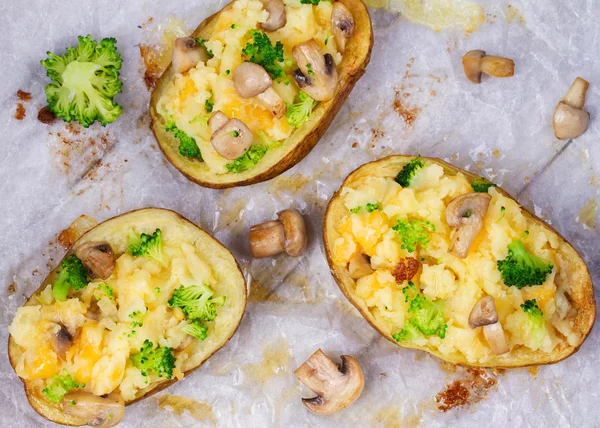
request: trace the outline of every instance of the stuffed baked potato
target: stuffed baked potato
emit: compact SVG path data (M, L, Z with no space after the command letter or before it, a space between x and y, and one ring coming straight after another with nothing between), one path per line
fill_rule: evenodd
M215 239L195 225L172 211L161 209L141 209L110 219L93 228L78 239L58 266L17 312L11 325L8 348L11 365L23 381L29 403L42 416L56 423L78 426L87 424L106 427L116 425L123 415L124 406L161 390L197 368L231 338L240 323L246 304L245 280L233 255Z
M324 244L331 271L343 293L373 327L389 340L402 347L424 350L450 363L488 367L512 367L556 363L577 351L591 330L595 319L595 302L591 278L585 263L573 247L549 226L523 208L506 192L479 177L437 159L392 156L364 165L351 173L329 203L323 227Z
M347 0L302 2L297 0L234 0L217 13L203 21L189 38L178 39L175 44L172 63L162 76L152 94L150 108L153 132L167 159L186 177L202 186L220 188L253 184L273 178L294 165L307 155L327 129L369 62L373 36L369 14L361 0Z

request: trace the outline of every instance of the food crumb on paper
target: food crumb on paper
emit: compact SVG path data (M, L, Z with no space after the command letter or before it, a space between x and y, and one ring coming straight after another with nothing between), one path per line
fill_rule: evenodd
M510 24L514 23L518 23L522 25L525 25L525 19L521 10L510 4L507 6L506 22Z
M26 109L25 109L23 104L21 103L17 103L17 105L16 110L14 115L15 119L19 120L23 120L25 118L26 114Z
M435 401L438 403L438 409L443 412L459 407L479 402L485 398L490 388L497 384L497 379L490 376L488 372L482 369L476 368L471 368L467 370L467 378L456 380L446 386L445 390L436 395Z
M44 106L38 113L37 119L42 123L48 125L49 125L55 122L57 118L56 117L54 113L46 106Z
M32 96L31 93L26 92L20 89L17 92L17 96L19 99L20 100L24 102L28 102L32 100Z

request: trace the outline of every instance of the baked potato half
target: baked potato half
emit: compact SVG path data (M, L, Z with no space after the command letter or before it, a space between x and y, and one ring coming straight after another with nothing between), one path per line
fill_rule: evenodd
M49 274L38 289L17 312L9 330L8 352L11 365L22 379L30 405L44 418L63 425L79 426L87 424L106 427L116 425L122 417L124 406L162 390L194 370L227 343L239 326L246 304L246 282L233 255L213 237L177 213L164 209L149 208L130 212L108 220L88 231L75 242L57 268Z
M453 364L484 367L515 367L556 363L577 351L592 329L596 310L592 281L586 265L575 249L551 227L519 205L508 193L477 176L438 159L403 156L392 156L363 165L349 175L329 203L323 226L323 238L330 269L341 291L379 333L400 347L423 350Z
M195 67L182 63L177 44L173 54L178 56L165 71L152 93L150 105L151 127L161 150L174 167L189 179L205 187L225 188L255 184L275 177L301 161L312 149L326 131L368 64L373 42L372 28L368 10L361 0L339 0L312 5L293 0L282 5L280 1L236 0L202 22L186 41L192 45L198 43L197 49L207 49L191 60ZM283 12L283 21L274 26L269 18ZM263 59L265 55L280 56L273 64ZM208 121L218 112L223 114L224 121ZM240 89L240 85L256 85L259 80L264 86ZM222 125L234 119L238 121L235 128ZM235 148L228 145L235 138ZM278 3L283 11L276 11ZM265 92L253 96L266 87ZM216 132L227 127L227 132Z

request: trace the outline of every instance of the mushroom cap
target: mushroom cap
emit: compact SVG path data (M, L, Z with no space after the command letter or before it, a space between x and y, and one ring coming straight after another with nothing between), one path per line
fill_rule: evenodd
M259 0L262 2L265 9L269 15L268 19L264 22L260 24L262 29L268 31L274 31L279 29L286 25L287 19L286 15L285 6L283 0Z
M223 157L230 160L233 160L245 154L255 138L250 130L244 123L237 119L230 119L222 126L218 130L214 132L211 138L211 143L216 152Z
M116 426L121 420L124 412L124 400L119 394L113 393L103 397L96 396L91 393L82 391L77 391L65 395L61 402L61 406L64 413L85 420L87 424L94 427L105 428Z
M354 19L351 13L343 3L337 1L333 3L331 19L332 27L332 32L334 36L337 47L342 54L345 50L345 46L347 41L352 35L354 33L355 25Z
M319 348L312 356L294 372L298 379L305 385L318 395L311 399L302 398L303 404L312 412L322 414L331 414L344 409L358 399L364 386L364 379L362 371L356 359L346 355L341 356L342 363L340 368Z
M323 55L320 49L319 45L315 39L311 39L297 45L292 49L292 53L297 63L299 68L293 72L293 77L300 88L306 92L313 98L318 101L326 101L333 98L338 80L338 75L335 63L332 56L328 54Z
M481 60L485 55L485 51L481 50L471 50L465 54L462 58L462 62L464 71L467 78L474 83L480 84L481 80Z
M234 87L239 96L247 99L259 95L272 86L272 80L264 68L257 64L250 62L244 62L238 66L232 76Z
M52 328L49 332L51 334L50 343L52 349L56 354L60 358L64 360L67 352L73 344L73 336L63 324L59 323L55 323L56 328Z
M297 257L303 254L306 248L307 238L304 220L301 214L291 208L278 213L278 217L283 226L285 237L284 247L287 255L293 257Z
M554 114L553 125L555 136L559 139L571 139L576 138L584 133L587 129L589 124L590 116L589 112L582 109L575 108L569 105L565 101L560 101L557 106Z
M87 269L91 272L92 276L103 279L108 279L111 275L115 267L114 255L111 246L106 242L87 242L75 249L74 253L82 262Z
M184 37L175 39L172 57L172 65L174 73L184 73L195 67L201 61L206 62L209 58L206 48L203 46L198 45L195 39L190 37Z
M492 351L496 355L500 355L509 352L510 348L501 324L498 320L498 322L491 324L483 326L482 329L484 337L486 340Z
M354 279L358 279L362 277L370 274L375 271L371 268L369 257L362 253L356 253L350 260L348 264L348 269L350 276Z
M261 224L255 225L250 228L249 236L250 248L253 257L258 258L268 257L284 251L285 245L285 234L283 224L281 221L271 221Z
M480 299L474 306L470 314L468 321L469 327L473 329L482 326L493 324L498 321L498 315L495 306L495 301L493 297L488 295Z
M456 228L451 238L450 252L456 256L462 258L466 257L473 242L477 235L483 227L483 220L487 212L491 198L490 194L474 192L459 196L451 201L446 208L446 219L449 226Z
M229 117L226 114L219 110L218 110L214 112L213 112L208 121L209 128L210 128L213 133L215 132L219 129L229 121Z

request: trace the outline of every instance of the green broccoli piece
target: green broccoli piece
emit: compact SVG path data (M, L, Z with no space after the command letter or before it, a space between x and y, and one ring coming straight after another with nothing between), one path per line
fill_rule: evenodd
M364 209L368 212L371 213L376 210L381 210L380 205L377 201L376 203L367 203L365 207L359 206L349 210L352 213L357 213Z
M189 158L197 158L202 160L201 152L197 144L195 139L191 137L181 130L172 122L165 126L166 131L172 132L176 138L180 141L179 149L179 153L183 156Z
M207 99L205 102L205 109L207 113L211 113L212 112L214 107L214 101L213 103L212 99Z
M501 214L496 223L498 223L504 218L506 209L505 206L501 206L500 212Z
M483 193L487 193L490 187L496 187L496 185L482 178L478 178L478 179L471 183L471 186L475 192Z
M300 0L300 3L303 4L312 5L317 6L320 2L321 1L332 1L330 0Z
M164 377L171 380L176 361L171 348L163 346L158 346L153 349L153 343L149 340L146 339L140 349L140 352L131 356L131 360L134 366L141 370L142 375L147 376L150 374L154 374L160 377Z
M533 334L537 341L540 343L542 342L547 333L546 328L545 319L543 315L543 312L538 305L536 299L526 300L523 304L519 305L528 316L528 328Z
M137 327L141 327L143 326L143 322L144 314L141 313L141 311L135 311L129 314L129 318L132 319L131 325L133 328Z
M187 325L182 328L182 331L187 334L192 336L197 339L204 341L207 337L207 333L208 327L198 320L194 320L192 323Z
M213 298L214 292L211 288L205 285L194 285L186 287L181 286L176 290L168 302L171 307L180 307L188 318L194 320L209 321L213 321L217 315L216 310L216 306L223 306L225 300L225 296L221 296L217 298Z
M61 374L57 374L53 376L50 382L42 391L43 395L50 401L56 403L61 402L64 396L74 389L85 388L86 385L77 383L65 369Z
M248 57L248 61L262 66L273 79L281 78L285 76L283 68L281 64L284 60L283 44L278 40L274 47L266 33L256 30L250 30L249 35L253 38L253 43L248 42L242 52L246 56Z
M113 295L114 291L110 286L105 283L103 283L98 285L97 289L106 296L110 299L113 299Z
M128 249L131 255L136 256L148 256L158 261L162 264L165 265L165 260L162 247L162 234L160 229L156 229L154 233L151 235L143 233L139 236L134 233L133 230L130 230L129 239L129 244Z
M258 145L251 145L247 152L236 159L232 162L225 165L226 169L230 172L235 173L240 173L249 169L255 166L264 156L268 150L268 146Z
M400 172L396 175L395 181L403 187L409 187L411 181L414 177L425 165L424 160L420 157L416 157L404 166Z
M318 102L301 89L296 96L293 104L288 104L286 115L289 124L297 128L307 121L312 113L313 109L317 106Z
M206 48L206 51L209 58L213 58L214 57L214 53L206 47L205 43L206 45L207 40L198 38L195 38L196 43L198 46L202 46Z
M508 286L515 286L520 289L527 286L538 285L542 285L545 281L547 275L551 273L554 266L551 262L545 259L529 253L521 240L515 240L508 245L508 256L503 260L497 261L497 267L501 274L504 283Z
M60 265L61 269L53 286L53 292L54 298L58 301L65 301L71 287L73 287L74 291L79 291L88 285L88 272L80 259L73 254L71 254L62 261Z
M123 112L122 107L113 100L114 96L122 91L122 83L119 79L119 73L122 63L122 59L116 48L116 38L105 38L99 44L89 36L78 36L78 47L68 47L65 54L59 56L51 52L47 52L48 58L40 62L46 68L48 77L53 81L45 87L48 107L54 114L67 122L77 121L87 128L97 120L104 126L115 121Z
M414 253L419 243L424 250L430 240L428 232L432 232L435 231L435 226L431 223L427 221L415 220L397 220L397 224L392 229L400 236L402 243L401 248Z
M444 340L447 328L444 316L442 302L433 302L429 301L418 292L414 283L409 282L409 285L402 289L406 302L410 301L408 312L413 317L406 322L404 327L400 332L393 336L395 340L400 341L413 340L424 335L430 336L435 335Z

